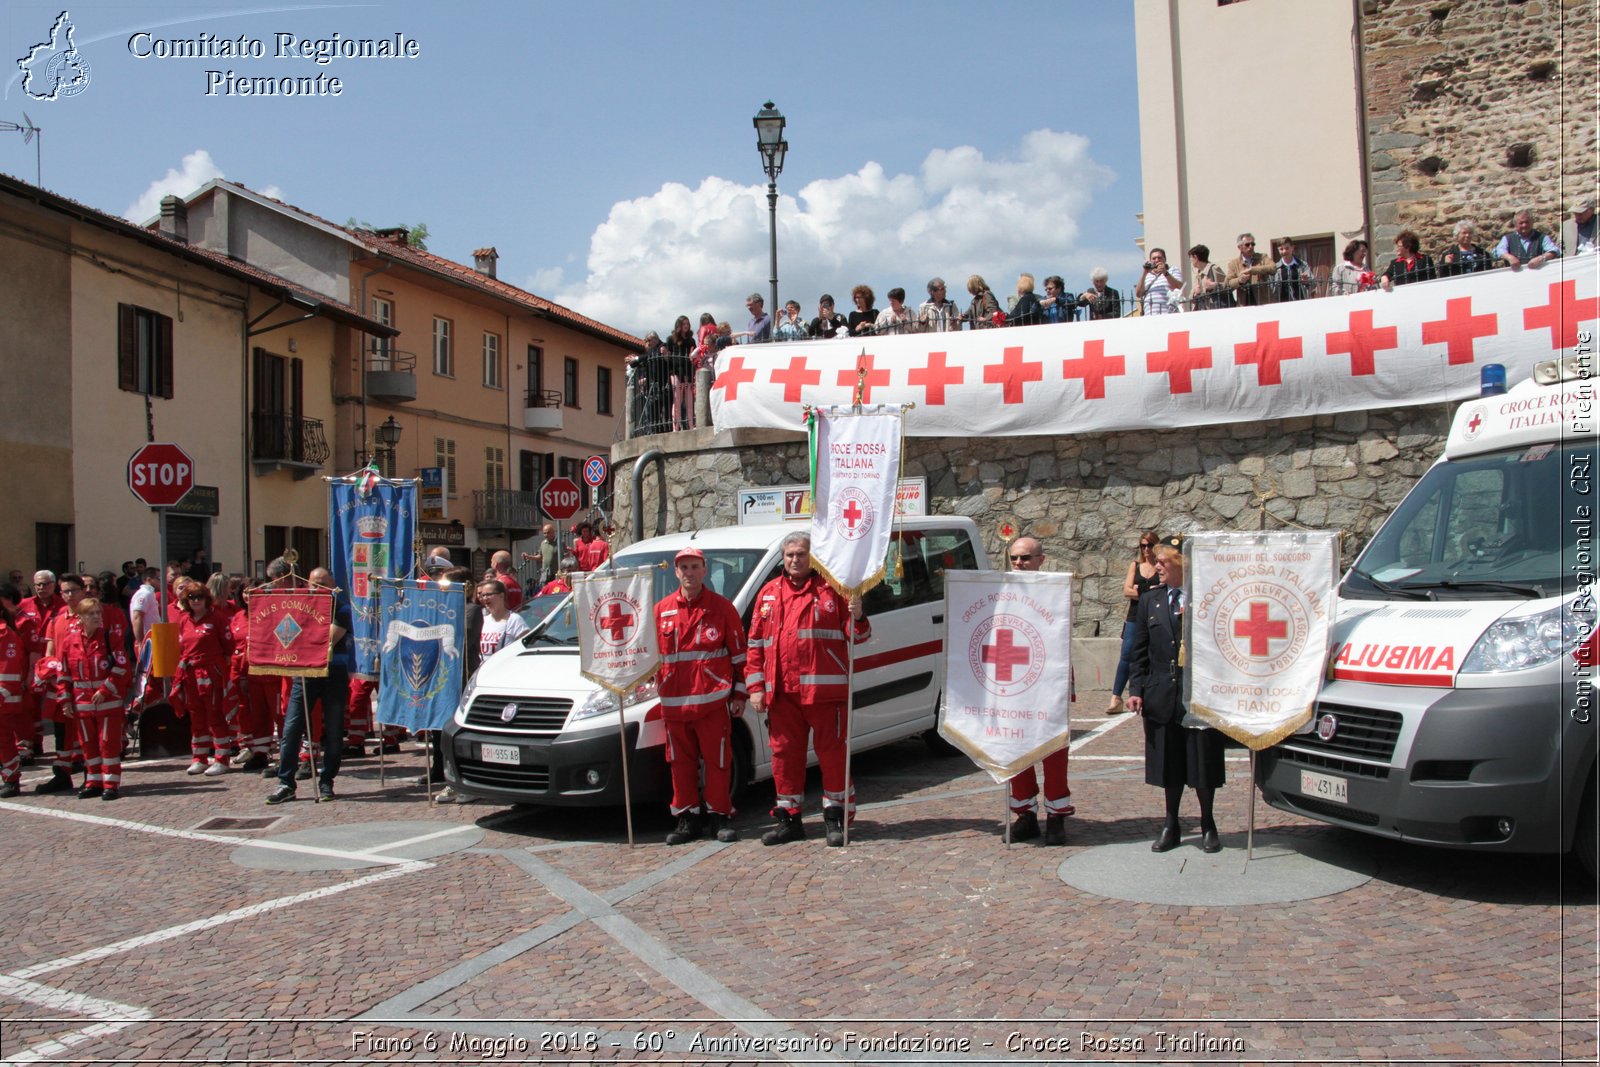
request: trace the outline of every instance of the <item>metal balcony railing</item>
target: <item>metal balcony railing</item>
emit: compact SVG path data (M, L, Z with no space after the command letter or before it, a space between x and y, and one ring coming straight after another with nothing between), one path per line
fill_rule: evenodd
M475 490L473 494L474 526L481 529L514 530L536 530L541 524L537 493L511 490Z
M418 356L414 352L398 350L382 340L374 340L368 350L366 360L366 369L370 372L392 372L415 374Z
M253 412L251 418L251 459L258 461L273 461L320 468L327 460L330 452L321 420L277 412Z
M560 390L526 390L524 407L529 408L559 408L563 406L564 398Z

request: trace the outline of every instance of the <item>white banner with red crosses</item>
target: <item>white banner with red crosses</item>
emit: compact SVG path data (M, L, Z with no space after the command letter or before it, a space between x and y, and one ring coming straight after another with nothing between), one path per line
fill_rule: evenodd
M1072 574L1043 572L949 571L945 572L946 681L938 733L969 756L998 782L1005 782L1025 768L1069 744Z
M1185 682L1190 714L1254 750L1264 749L1301 729L1310 720L1326 667L1333 626L1338 560L1338 534L1326 531L1197 534L1186 535Z
M653 567L630 568L572 574L574 604L577 615L581 674L603 687L620 694L631 690L653 674L661 661L654 622Z
M1476 395L1483 364L1504 364L1509 384L1527 378L1538 361L1569 353L1600 316L1596 256L1560 258L1539 269L1499 270L1364 293L1252 307L1041 326L738 346L724 351L710 396L716 428L802 429L802 405L850 404L859 383L862 404L915 404L906 414L905 433L914 436L1062 434L1214 424L1454 401Z

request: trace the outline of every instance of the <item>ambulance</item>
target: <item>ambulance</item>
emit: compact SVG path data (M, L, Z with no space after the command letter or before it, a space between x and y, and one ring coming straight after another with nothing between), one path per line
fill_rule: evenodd
M1506 391L1467 402L1456 412L1444 452L1387 519L1342 579L1327 678L1308 729L1261 753L1258 781L1270 805L1353 830L1432 845L1510 853L1573 853L1593 877L1596 871L1597 812L1595 538L1600 420L1591 357L1541 362L1531 378Z
M634 801L665 801L670 791L664 728L654 686L648 682L623 696L620 729L617 697L580 674L576 620L569 596L526 636L488 659L466 684L456 714L444 731L445 778L460 793L500 803L569 806L622 805L625 785ZM889 556L900 564L862 599L873 635L854 649L852 748L857 752L920 735L934 751L947 755L951 749L936 732L944 672L944 572L989 568L972 519L960 516L918 516L896 524ZM782 538L808 525L779 523L715 528L646 539L617 553L617 568L652 566L656 601L678 587L671 563L679 550L694 545L706 555L707 586L734 602L747 630L759 588L780 574ZM765 717L748 710L733 723L733 788L735 803L751 783L772 777ZM627 752L627 782L621 761Z

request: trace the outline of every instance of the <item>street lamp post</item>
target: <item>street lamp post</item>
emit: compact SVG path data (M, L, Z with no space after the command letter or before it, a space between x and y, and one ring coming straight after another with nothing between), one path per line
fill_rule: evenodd
M402 428L392 413L374 432L379 447L378 451L385 457L386 476L392 476L395 451L401 437Z
M788 146L782 135L786 124L784 116L768 100L752 120L758 134L758 147L769 182L768 186L771 286L771 303L768 309L770 320L775 322L778 311L776 223L777 188L776 179L781 172Z

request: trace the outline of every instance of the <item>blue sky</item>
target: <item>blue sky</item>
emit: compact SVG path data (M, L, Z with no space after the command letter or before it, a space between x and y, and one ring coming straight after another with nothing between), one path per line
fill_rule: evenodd
M666 330L677 313L743 321L745 293L768 290L766 189L750 119L768 98L788 117L789 154L779 181L779 291L814 315L817 294L827 289L847 308L852 285L903 286L914 303L930 274L944 275L959 294L967 274L982 273L999 294L1011 293L1020 270L1086 282L1091 266L1107 265L1115 281L1136 269L1141 202L1131 4L1080 3L1014 10L948 3L800 4L475 2L274 5L102 0L67 7L90 84L72 98L29 99L15 61L47 36L63 6L22 1L0 11L6 70L0 119L43 127L43 185L112 214L144 215L164 192L187 192L219 174L339 222L353 217L381 225L426 222L431 250L469 264L474 247L497 247L500 277L632 331ZM335 59L326 65L274 55L278 32L299 38L407 36L421 49L417 59ZM206 95L209 69L251 77L338 76L342 95L289 98ZM137 58L129 39L143 30L154 40L245 37L263 42L265 58ZM0 133L0 170L33 181L34 151L17 133Z

